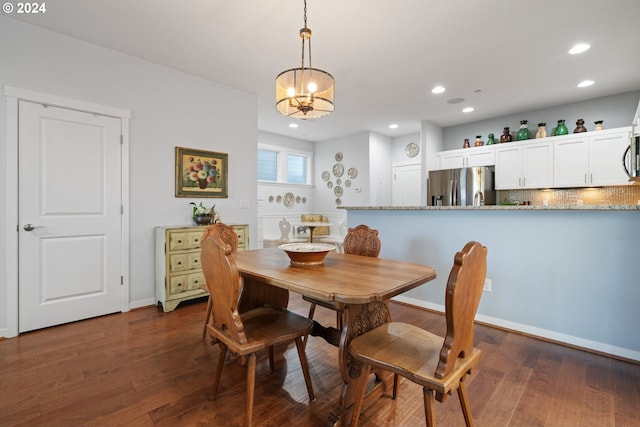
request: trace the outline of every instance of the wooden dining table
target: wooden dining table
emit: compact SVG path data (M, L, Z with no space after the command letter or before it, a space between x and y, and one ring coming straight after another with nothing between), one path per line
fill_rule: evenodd
M415 263L345 254L329 253L321 265L307 266L293 266L285 252L276 247L238 252L233 255L238 269L243 278L243 289L238 307L241 312L267 304L286 307L290 291L320 300L334 303L342 317L343 330L324 326L315 321L311 336L319 336L339 348L338 365L343 383L337 405L328 415L327 421L330 426L347 426L355 398L355 384L360 378L360 364L348 354L348 346L352 339L380 325L391 321L388 299L435 279L436 273L432 267ZM391 381L390 376L377 373L375 383L365 399L365 408L374 402L380 395L390 393Z

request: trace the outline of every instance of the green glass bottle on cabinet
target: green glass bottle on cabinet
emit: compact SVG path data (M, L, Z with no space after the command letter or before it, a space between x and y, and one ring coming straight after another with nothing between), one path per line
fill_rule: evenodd
M521 120L520 123L520 128L517 134L517 141L521 141L530 139L529 138L529 131L527 125L528 121L526 120Z
M554 132L554 136L564 135L568 134L568 129L565 124L565 120L558 120L557 125Z
M488 139L486 143L486 145L491 145L496 144L496 142L494 138L494 134L493 133L489 133L488 135Z

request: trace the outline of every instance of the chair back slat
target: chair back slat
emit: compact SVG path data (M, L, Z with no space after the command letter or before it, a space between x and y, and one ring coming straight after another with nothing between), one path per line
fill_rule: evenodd
M378 230L372 229L365 225L359 225L356 227L349 229L344 239L343 248L345 254L350 254L373 257L378 257L381 249L381 241L378 235Z
M201 260L203 272L213 305L212 326L222 332L230 339L242 344L247 342L243 324L238 311L238 301L240 289L240 276L233 258L231 247L213 233L201 242Z
M435 374L435 378L443 378L453 370L457 358L470 355L473 349L474 331L474 320L480 300L486 276L486 264L487 248L473 241L466 244L462 250L456 253L453 266L448 279L445 297L446 319L446 333L444 343L439 356L439 362Z
M215 223L206 228L201 239L201 243L205 241L209 237L213 235L217 236L226 244L230 246L232 252L236 252L238 247L238 237L236 232L233 227L223 223Z

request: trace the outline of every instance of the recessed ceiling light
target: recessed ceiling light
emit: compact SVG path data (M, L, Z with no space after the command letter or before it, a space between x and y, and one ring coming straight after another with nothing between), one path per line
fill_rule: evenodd
M389 127L391 129L396 129L400 126L397 124L390 124Z
M442 86L436 86L432 89L432 93L435 94L439 94L445 92L446 89Z
M474 111L474 108L472 107L467 107L463 109L462 112L467 113Z
M594 81L590 80L585 80L581 82L577 85L577 87L582 88L590 86L594 84Z
M298 124L296 123L290 123L289 126L291 128L298 128Z
M582 53L586 51L590 48L590 45L585 43L580 43L575 45L567 52L570 54L577 54Z

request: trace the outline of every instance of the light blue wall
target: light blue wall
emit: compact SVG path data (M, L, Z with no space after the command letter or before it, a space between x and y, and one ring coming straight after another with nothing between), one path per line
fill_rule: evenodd
M477 240L488 247L488 276L492 281L492 292L484 292L478 313L482 320L502 326L640 361L640 281L640 251L640 212L636 211L473 210L348 210L348 227L363 223L379 230L382 243L381 257L416 262L433 266L438 274L438 279L403 295L422 306L444 305L444 287L456 253L470 240Z

